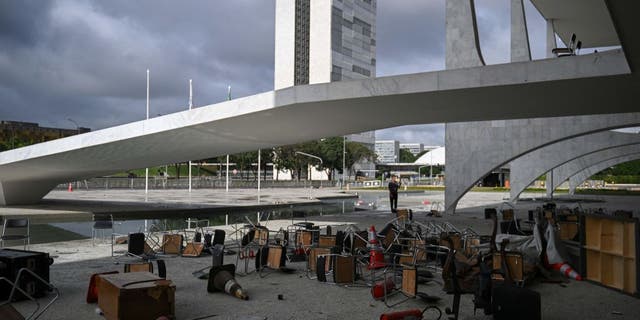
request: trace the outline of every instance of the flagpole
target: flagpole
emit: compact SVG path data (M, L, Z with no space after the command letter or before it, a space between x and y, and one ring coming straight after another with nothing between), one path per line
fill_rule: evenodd
M148 121L149 117L149 69L147 69L146 72L147 79L146 84L147 84L146 89L146 118ZM145 169L145 195L148 194L148 177L149 171L148 167L146 168Z
M192 161L190 160L188 164L189 165L188 172L189 177L188 182L188 192L191 193L192 189ZM192 79L189 79L189 110L192 110L193 104L193 98L192 83Z
M226 160L226 191L228 194L229 188L229 156L227 153ZM228 100L231 100L231 87L232 86L228 85L228 97L227 95Z

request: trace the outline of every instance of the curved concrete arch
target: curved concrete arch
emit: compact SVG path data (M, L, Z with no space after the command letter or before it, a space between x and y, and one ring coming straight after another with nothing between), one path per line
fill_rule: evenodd
M611 148L635 144L640 144L640 135L635 133L628 133L609 131L605 131L581 136L565 140L537 149L522 156L514 160L510 164L510 202L516 202L520 194L536 179L550 170L574 159L595 152Z
M445 206L447 213L454 213L458 202L463 195L474 186L477 181L493 170L529 152L556 142L587 134L613 129L640 125L640 113L628 113L599 116L584 116L528 119L447 123L445 127L446 164L446 175Z
M548 174L547 192L547 196L551 197L554 190L560 186L564 182L572 176L583 170L592 166L595 164L629 154L640 153L640 145L631 145L608 149L586 155L575 159L562 165L557 167L550 171L551 179Z
M577 187L592 176L603 170L615 165L632 161L640 159L640 153L635 153L607 160L594 165L579 172L569 178L569 194L574 195Z

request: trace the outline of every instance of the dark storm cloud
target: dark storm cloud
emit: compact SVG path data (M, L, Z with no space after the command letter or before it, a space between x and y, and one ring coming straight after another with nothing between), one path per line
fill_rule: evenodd
M226 99L227 85L231 85L233 98L271 90L273 86L274 18L274 0L196 1L129 1L123 0L101 1L79 0L49 1L0 0L0 119L37 122L47 126L73 127L70 117L81 125L98 129L145 118L146 68L151 69L151 116L179 111L188 107L188 78L194 80L194 101L196 106L215 103ZM444 0L379 0L378 4L377 27L377 76L440 70L444 68ZM507 62L509 41L508 0L476 0L482 48L488 63ZM443 144L443 126L410 126L379 131L380 137L431 144Z
M233 96L243 96L269 90L273 85L273 1L196 2L188 1L178 4L167 1L111 1L107 2L75 1L50 2L48 7L43 6L31 17L5 19L4 16L33 11L31 2L14 1L2 7L3 47L8 48L0 51L0 119L7 119L39 122L44 125L71 126L66 118L72 118L85 127L100 128L141 119L145 116L145 102L146 68L151 69L151 115L171 113L187 108L188 79L194 79L194 99L196 104L205 105L226 99L227 85L232 85ZM35 19L40 23L23 26L26 22ZM21 33L10 30L26 30Z

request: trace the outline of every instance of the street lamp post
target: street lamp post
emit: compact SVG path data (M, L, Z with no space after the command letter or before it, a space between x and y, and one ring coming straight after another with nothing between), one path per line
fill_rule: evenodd
M192 162L193 161L189 160L188 165L189 165L188 172L189 177L188 180L188 192L191 193L192 189ZM192 79L189 79L189 110L192 110L193 104L193 100Z
M422 168L429 167L425 165L426 166L419 166L418 169L418 173L419 179L421 174L420 169Z
M149 69L147 69L146 72L147 79L146 96L146 118L148 121L149 117ZM148 181L149 169L145 167L145 195L149 194L148 193Z
M294 153L309 157L316 159L320 161L320 165L322 166L323 162L322 158L319 157L314 155L309 154L304 152L297 151ZM320 180L320 187L322 187L322 180Z
M70 118L67 118L67 120L73 123L76 127L76 134L80 134L80 128L77 122Z

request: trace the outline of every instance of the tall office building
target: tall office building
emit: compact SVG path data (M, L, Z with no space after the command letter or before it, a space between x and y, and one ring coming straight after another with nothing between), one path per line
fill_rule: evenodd
M415 156L419 154L424 151L424 145L421 143L400 143L399 147L401 148L399 149L405 149Z
M395 140L379 140L375 142L375 152L378 158L377 161L382 164L399 163L399 142Z
M275 39L275 65L274 86L276 90L297 85L310 84L375 77L376 59L375 25L376 17L376 0L276 0ZM347 136L347 140L362 143L374 151L376 133L372 131ZM374 163L359 163L354 166L355 170L367 172L373 175L375 168Z

